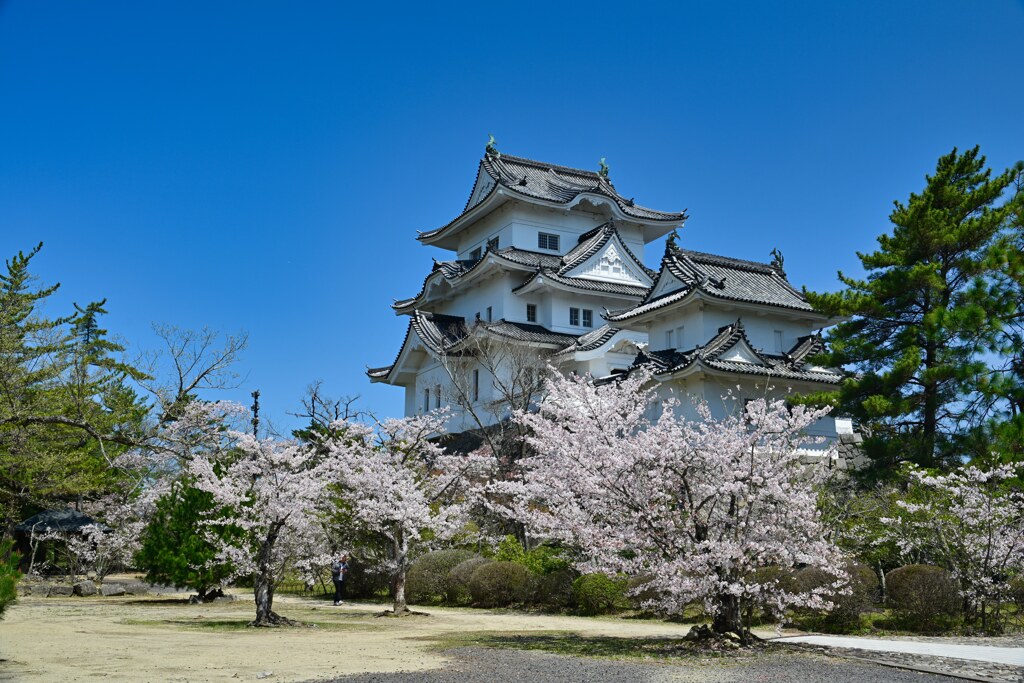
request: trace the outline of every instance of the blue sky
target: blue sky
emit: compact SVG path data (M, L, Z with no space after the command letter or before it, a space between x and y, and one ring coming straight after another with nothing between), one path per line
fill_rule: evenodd
M401 414L402 390L366 382L364 368L392 361L407 323L389 310L390 301L416 293L438 251L415 242L415 232L445 224L464 206L488 132L507 153L592 169L606 156L618 190L649 207L690 212L681 242L691 248L764 261L780 247L792 282L815 289L835 289L837 269L858 273L855 251L873 250L875 237L887 230L892 201L919 189L940 154L977 144L999 170L1024 157L1024 85L1021 72L1022 0L885 2L449 3L65 2L0 1L0 257L45 241L35 266L43 282L64 284L49 313L64 314L73 303L108 298L107 327L139 350L156 347L151 322L249 332L251 344L240 366L246 384L227 396L245 401L259 387L266 416L287 429L306 385L320 378L330 394L360 395L362 405L382 415ZM649 245L646 262L656 267L663 246Z

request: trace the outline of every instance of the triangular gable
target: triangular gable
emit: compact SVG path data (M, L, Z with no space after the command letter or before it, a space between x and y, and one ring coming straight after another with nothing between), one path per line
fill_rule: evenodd
M470 197L464 210L466 211L473 207L484 199L491 191L494 187L496 182L484 168L482 163L478 169L478 174Z
M748 363L756 365L764 365L764 363L755 350L749 345L744 337L736 341L733 346L715 356L716 360L724 361Z
M688 287L666 269L662 268L654 285L647 297L645 301L650 301L666 294L684 289Z
M584 261L562 275L566 277L575 277L587 279L619 282L646 287L651 285L651 279L634 260L626 247L622 244L617 234L613 234L599 250Z

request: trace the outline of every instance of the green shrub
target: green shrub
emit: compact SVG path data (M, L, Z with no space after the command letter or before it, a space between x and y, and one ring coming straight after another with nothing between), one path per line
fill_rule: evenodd
M919 564L906 566L891 571L886 574L887 597L889 605L893 610L895 618L908 630L933 631L948 628L952 617L958 614L961 604L957 583L944 568Z
M870 609L878 591L878 579L873 571L860 563L850 562L845 568L849 576L850 583L848 592L829 593L828 598L834 605L831 611L810 614L809 624L813 629L831 633L850 633L859 630L862 625L861 615ZM831 574L814 567L807 567L796 572L792 577L793 588L799 592L808 592L834 583L835 579Z
M470 550L455 550L443 550L427 553L415 561L407 573L406 595L409 602L421 604L440 600L450 604L456 600L452 587L451 572L458 565L475 556Z
M619 578L611 578L603 574L597 573L582 575L573 582L573 600L582 613L592 615L610 613L627 606L626 593L627 584L626 580Z
M469 583L473 573L480 567L493 561L478 555L462 562L449 572L448 603L456 605L470 603L472 598L469 587Z
M473 602L482 607L499 607L528 601L533 593L533 575L521 564L509 561L496 561L479 566L470 577L468 586Z
M573 605L573 586L578 574L570 569L559 569L543 575L537 579L537 588L534 600L537 604L550 609L564 609Z
M541 545L526 552L523 559L523 564L531 571L537 574L545 575L561 571L568 570L570 566L568 561L563 557L561 549L546 545Z
M1 619L7 607L17 599L17 585L22 574L18 570L20 555L13 550L14 543L12 539L0 541L0 617Z
M499 543L494 556L495 561L515 562L520 564L524 564L525 556L525 551L521 543L513 535L508 535Z

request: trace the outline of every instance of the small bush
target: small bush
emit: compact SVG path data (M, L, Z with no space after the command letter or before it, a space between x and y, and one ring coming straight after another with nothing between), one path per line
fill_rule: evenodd
M479 567L491 563L492 560L479 556L475 556L462 562L449 572L449 593L448 604L458 605L470 603L472 598L469 587L470 578Z
M20 557L18 553L13 551L14 540L9 539L0 541L0 617L1 619L7 607L17 599L17 585L21 575L18 569Z
M468 585L473 602L482 607L499 607L528 601L533 591L533 576L522 564L508 561L497 561L481 565L473 572Z
M458 565L475 556L471 551L455 549L437 551L425 554L414 562L407 575L406 590L407 599L412 603L421 603L435 602L439 600L450 603L456 599L452 588L451 571Z
M546 545L541 545L531 550L526 552L522 562L529 570L537 574L546 575L556 572L564 571L569 569L569 562L564 558L560 549Z
M957 583L944 568L919 564L902 567L886 573L887 598L894 615L909 630L929 631L940 630L949 626L950 619L958 613L961 603Z
M620 578L611 578L603 574L598 573L582 575L573 582L573 597L575 603L582 613L590 615L603 614L613 612L627 605L626 595L627 581Z
M877 594L878 588L878 579L873 571L860 563L850 562L846 567L850 582L848 592L830 594L829 598L834 604L832 611L813 615L810 620L814 629L830 633L850 633L859 630L862 625L861 614L869 610ZM819 568L807 567L796 572L792 578L793 587L800 592L806 592L835 583L835 577Z
M512 535L508 535L499 543L494 556L495 561L515 562L520 564L524 564L525 555L525 551L522 545L516 537Z
M564 609L573 605L573 585L578 573L568 569L561 569L542 575L537 581L537 588L534 600L537 604L550 609Z

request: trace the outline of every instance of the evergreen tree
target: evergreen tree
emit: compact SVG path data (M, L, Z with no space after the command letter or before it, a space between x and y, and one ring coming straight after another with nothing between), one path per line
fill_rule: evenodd
M115 457L138 442L148 409L125 380L145 375L115 358L124 348L108 340L98 320L105 312L102 301L78 308L74 315L52 319L41 314L41 306L60 286L36 287L29 267L41 245L27 253L20 252L6 263L7 273L0 273L0 510L8 532L17 521L33 511L117 490L122 472L110 466Z
M152 583L196 590L201 600L205 599L209 590L223 585L233 575L232 565L217 560L218 547L208 540L206 533L211 527L204 528L203 521L209 520L216 506L210 493L194 488L187 479L182 479L174 485L169 493L158 500L155 511L143 533L141 548L136 557L137 566L146 571L146 580ZM239 532L230 527L217 529L228 539Z
M926 176L926 188L905 203L897 202L890 218L893 233L878 237L879 250L858 256L867 274L865 280L838 274L846 289L834 294L807 293L811 303L827 314L849 318L829 332L830 351L820 361L831 364L852 366L859 373L842 384L839 394L840 409L871 428L867 446L878 467L886 470L895 460L910 460L925 466L936 466L955 457L951 437L974 418L968 400L980 390L987 371L982 353L993 348L1004 318L1012 312L1007 300L994 286L1004 231L1019 207L1020 193L1003 198L1015 179L1012 169L993 177L977 147L960 154L956 149L939 159L934 176Z

